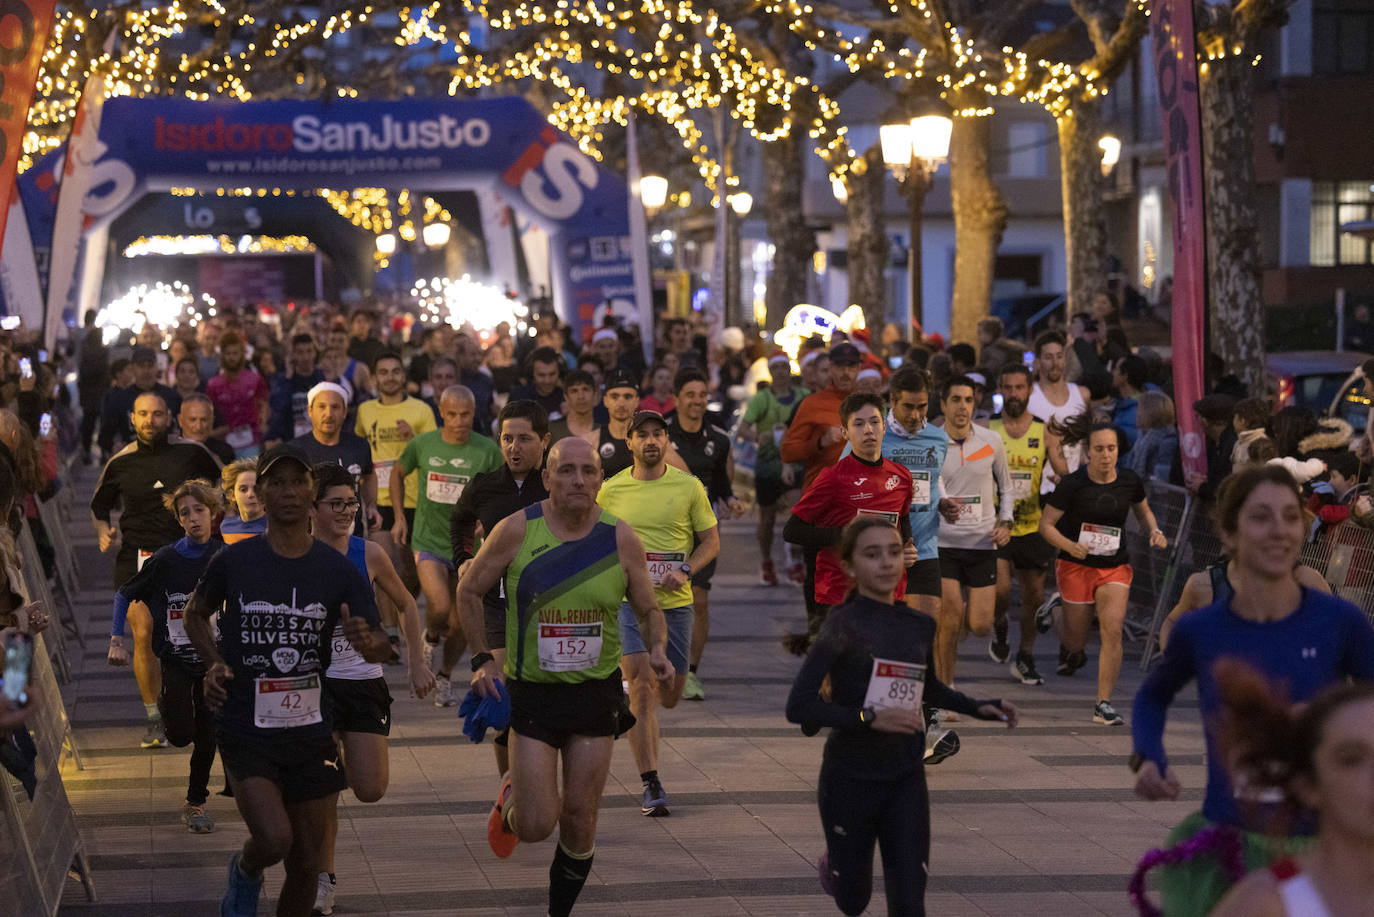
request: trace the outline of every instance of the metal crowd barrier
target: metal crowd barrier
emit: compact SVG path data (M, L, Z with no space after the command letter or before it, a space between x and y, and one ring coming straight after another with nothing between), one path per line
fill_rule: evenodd
M67 533L67 523L62 518L60 507L55 499L46 502L38 501L39 516L55 554L55 573L54 582L61 591L67 615L63 617L63 624L76 639L80 648L85 649L85 639L77 620L76 607L81 589L81 581L77 571L75 555Z
M54 600L31 530L27 523L22 526L20 534L16 540L23 564L23 578L31 601L41 601L55 618L48 632L52 645L51 659L62 683L71 683L70 669L67 658L64 632L70 628L76 628L73 606L69 600L60 607Z

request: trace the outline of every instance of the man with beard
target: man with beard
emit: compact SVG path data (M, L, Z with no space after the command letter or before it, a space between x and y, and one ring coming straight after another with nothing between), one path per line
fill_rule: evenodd
M634 458L632 467L604 481L596 501L611 514L628 522L642 541L658 607L662 607L668 630L667 656L677 675L667 682L658 680L649 656L650 635L643 634L629 602L621 606L619 618L623 656L621 669L629 687L631 709L638 723L627 735L644 785L641 814L654 817L669 815L668 800L657 773L658 743L657 704L670 709L679 702L686 683L694 620L692 578L716 558L720 544L717 522L704 486L691 474L669 466L667 458L672 451L666 422L659 413L639 410L628 425L629 445Z
M132 384L125 388L110 388L102 402L98 440L103 456L114 456L116 439L125 444L136 441L136 432L130 421L136 399L147 392L161 396L170 418L176 416L180 408L180 397L174 389L159 382L159 375L155 352L150 348L139 346L133 349L130 365L133 372Z
M1091 395L1085 386L1070 383L1065 376L1066 358L1065 338L1060 331L1046 331L1035 339L1035 367L1037 375L1028 404L1028 410L1034 416L1047 423L1052 420L1064 421L1077 414L1090 410ZM1047 429L1046 436L1051 473L1043 474L1039 492L1042 496L1052 492L1058 479L1077 469L1081 463L1082 446L1063 447L1058 437L1053 436Z
M1013 569L1019 581L1021 603L1018 653L1011 667L1012 675L1025 685L1042 685L1043 681L1036 668L1033 651L1036 632L1036 613L1044 598L1046 575L1055 558L1054 550L1038 532L1041 513L1039 490L1048 454L1046 425L1028 410L1031 387L1031 372L1021 364L1004 365L999 375L999 389L1003 397L1003 411L991 420L991 429L1000 435L1008 461L1014 509L1010 541L998 549L994 633L988 652L995 662L1006 663L1010 654L1007 617Z
M260 453L269 411L269 394L267 384L256 371L246 366L246 348L243 339L232 333L222 336L220 343L220 372L208 381L206 393L214 405L221 424L214 432L216 436L223 437L239 458L255 457Z
M307 409L312 425L312 430L288 443L306 455L312 465L323 463L340 465L353 475L357 483L361 503L355 529L356 536L365 537L369 531L381 528L381 517L377 507L378 491L377 480L369 446L365 440L343 427L347 413L349 392L341 385L331 382L320 382L307 393Z
M114 568L114 588L126 584L156 550L179 539L183 532L175 516L166 509L162 499L189 478L218 479L221 465L201 444L169 439L170 415L165 401L157 393L142 393L134 402L131 420L136 439L113 456L102 471L89 505L101 552L117 551ZM128 623L134 639L133 664L148 721L148 731L141 745L147 749L166 745L157 701L161 685L160 667L152 649L152 619L146 604L134 603L128 609ZM112 660L123 652L125 620L118 617L112 622L110 655ZM109 520L116 505L122 505L117 531Z

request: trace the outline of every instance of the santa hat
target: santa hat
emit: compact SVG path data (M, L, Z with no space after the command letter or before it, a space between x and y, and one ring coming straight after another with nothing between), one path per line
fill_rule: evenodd
M854 329L849 332L849 336L851 341L861 352L866 354L871 352L871 332L865 328Z

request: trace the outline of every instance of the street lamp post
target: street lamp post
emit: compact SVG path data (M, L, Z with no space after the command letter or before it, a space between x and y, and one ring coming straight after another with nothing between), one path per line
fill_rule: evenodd
M922 267L921 258L923 205L939 165L947 159L953 120L942 115L927 115L914 118L907 122L883 125L879 131L884 161L899 182L909 205L909 241L908 260L909 286L906 331L909 336L914 333L914 323L924 323L922 296Z
M741 227L743 220L752 209L753 196L744 190L726 196L725 201L728 207L726 214L727 227L726 238L727 253L726 272L726 325L743 325L742 282Z

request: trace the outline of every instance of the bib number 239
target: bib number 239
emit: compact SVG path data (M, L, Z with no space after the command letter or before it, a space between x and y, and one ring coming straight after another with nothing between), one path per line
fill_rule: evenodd
M1109 556L1117 554L1121 545L1122 528L1117 526L1099 525L1084 523L1081 527L1078 542L1088 548L1089 555Z

